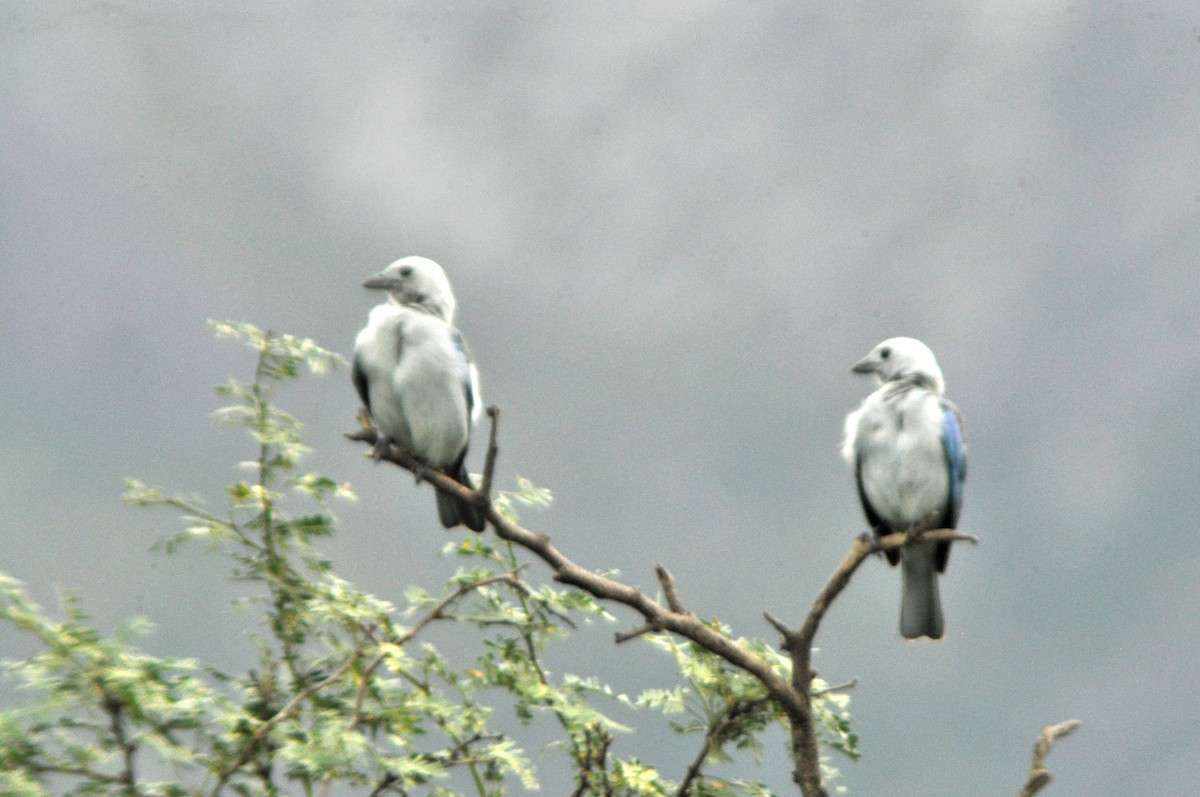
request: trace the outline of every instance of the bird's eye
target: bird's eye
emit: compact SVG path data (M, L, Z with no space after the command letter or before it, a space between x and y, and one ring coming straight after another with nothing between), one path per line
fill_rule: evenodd
M885 360L888 359L891 353L891 349L889 347L885 347L880 350L879 354L880 358Z
M413 272L413 268L410 266L405 266L400 269L400 273L402 277L410 277Z

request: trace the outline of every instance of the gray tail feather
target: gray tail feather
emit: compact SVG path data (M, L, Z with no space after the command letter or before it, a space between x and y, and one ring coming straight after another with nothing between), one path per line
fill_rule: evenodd
M476 532L482 532L486 526L486 514L482 509L469 502L447 494L437 491L436 496L440 521L445 528L449 529L461 524ZM473 485L465 469L460 467L458 474L449 474L457 481L464 485L473 489Z
M939 593L934 549L933 545L920 545L914 548L903 549L901 557L902 583L902 595L900 621L900 632L905 639L914 639L926 636L936 640L945 636L945 626Z

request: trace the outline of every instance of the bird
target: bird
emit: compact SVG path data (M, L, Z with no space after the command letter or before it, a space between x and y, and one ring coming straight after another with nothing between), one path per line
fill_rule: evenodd
M878 344L851 368L854 373L875 375L880 386L846 417L842 455L854 470L858 495L868 523L878 538L890 533L957 528L966 473L966 448L959 409L944 397L945 380L933 352L921 341L908 337L893 337ZM938 587L938 574L946 570L951 543L938 541L885 551L890 565L901 564L902 580L900 631L905 639L944 637L945 625Z
M371 454L378 461L393 442L425 463L469 488L474 489L464 465L473 422L478 420L482 408L478 375L462 335L453 325L457 303L442 266L427 257L411 256L398 259L362 283L365 288L386 292L387 300L371 309L366 326L358 332L355 342L351 379L378 432ZM437 491L439 520L446 529L462 524L474 531L482 531L486 524L486 511L471 502Z

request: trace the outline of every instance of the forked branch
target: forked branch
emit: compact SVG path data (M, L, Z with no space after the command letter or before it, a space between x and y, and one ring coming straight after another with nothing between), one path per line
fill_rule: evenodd
M780 634L793 663L791 680L761 657L685 609L673 576L660 565L655 567L665 606L638 589L577 565L558 550L547 535L534 533L502 516L489 501L497 450L495 429L499 412L494 406L487 410L492 422L483 481L480 490L471 490L393 446L382 457L419 475L439 490L483 507L496 535L529 551L551 567L555 581L577 587L597 599L621 604L637 612L644 622L639 627L616 635L616 642L623 642L648 633L666 631L690 640L739 669L757 678L788 718L791 729L791 745L794 764L793 777L804 797L828 797L821 776L819 739L813 709L811 654L815 637L828 608L849 583L857 568L873 553L925 542L977 542L976 538L952 529L936 529L909 534L898 533L875 539L865 534L856 539L849 554L819 591L801 626L795 630L768 612L764 617ZM1043 761L1053 741L1078 726L1074 721L1043 730L1029 781L1019 797L1030 797L1051 779ZM364 419L362 430L347 435L350 439L374 444L377 435Z

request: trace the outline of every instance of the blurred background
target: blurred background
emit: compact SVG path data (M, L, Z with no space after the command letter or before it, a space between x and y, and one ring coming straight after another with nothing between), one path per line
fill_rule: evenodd
M936 351L969 436L970 469L961 526L983 544L957 549L942 584L949 634L942 643L903 643L897 632L899 573L871 560L825 619L815 664L830 683L858 677L851 707L865 760L837 763L852 794L917 795L1012 794L1026 775L1031 744L1043 725L1077 717L1084 726L1051 753L1052 794L1111 795L1200 793L1200 522L1197 385L1200 339L1200 9L1192 2L846 4L812 11L787 2L536 3L154 3L0 2L0 566L49 606L73 589L106 630L137 614L160 625L147 648L242 667L254 656L223 561L200 548L166 558L148 550L178 519L121 505L124 477L207 496L216 507L251 445L241 433L211 424L215 383L252 376L251 352L211 337L206 318L245 320L347 353L375 298L360 282L400 255L428 255L444 265L459 296L459 323L481 368L484 399L502 407L500 484L522 475L554 490L555 507L523 518L577 561L654 591L653 562L671 568L692 610L774 643L763 609L795 623L865 524L839 447L843 418L874 386L848 368L884 337L916 335ZM409 582L437 588L458 563L444 559L431 490L344 440L359 405L345 372L289 385L278 400L306 423L312 468L353 485L360 502L340 508L341 533L325 547L342 576L394 600ZM673 677L669 660L639 643L611 644L636 618L617 610L618 624L587 627L550 654L554 670L595 672L628 694ZM677 780L699 744L646 729L618 740L614 753L641 756ZM762 755L715 771L792 793L782 734ZM566 793L558 752L534 749L548 795ZM21 654L27 644L0 628L0 656Z

